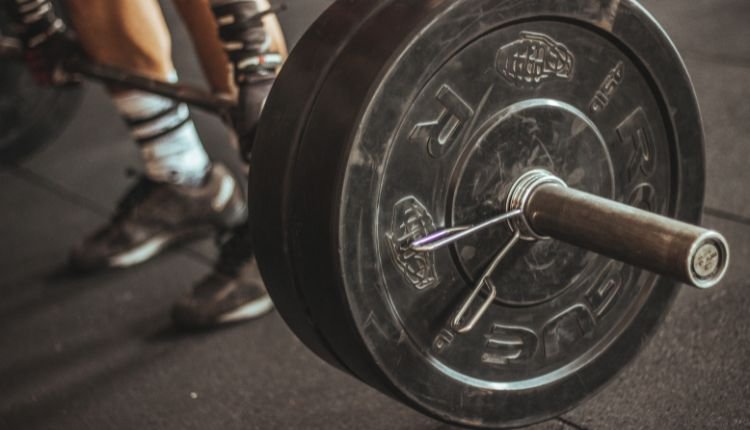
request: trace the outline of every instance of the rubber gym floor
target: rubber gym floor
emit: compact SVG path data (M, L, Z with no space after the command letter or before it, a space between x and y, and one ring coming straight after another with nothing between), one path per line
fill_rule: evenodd
M194 335L181 334L170 327L169 310L173 301L209 270L217 254L211 240L185 247L132 270L81 277L69 276L64 269L68 248L107 219L129 181L123 171L140 165L135 148L101 87L89 84L83 107L73 124L54 142L27 162L0 170L0 295L0 429L266 429L289 428L334 429L444 429L450 427L419 414L324 364L301 345L275 313L257 322ZM724 285L706 292L684 290L659 332L636 360L600 394L568 414L533 429L731 429L750 428L750 264L750 168L750 104L746 103L750 95L750 3L745 0L651 0L643 2L668 30L685 59L696 86L706 125L708 178L705 225L723 231L732 246L732 267ZM295 42L330 0L288 0L289 10L281 17L291 43ZM175 60L185 81L201 79L184 30L167 0L164 8L174 32ZM225 130L217 119L195 111L196 122L213 157L238 167L234 154L225 144Z

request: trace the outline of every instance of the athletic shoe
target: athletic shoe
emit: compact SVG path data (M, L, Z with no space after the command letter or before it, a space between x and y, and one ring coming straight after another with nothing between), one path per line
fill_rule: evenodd
M247 219L247 202L244 192L235 177L222 164L214 164L207 176L204 184L198 188L153 181L143 175L121 201L111 221L73 250L70 259L71 267L82 272L110 268L123 268L142 263L154 257L172 245L207 236L242 224Z
M218 261L212 273L196 284L192 291L175 304L172 314L174 322L180 327L190 329L209 328L225 324L257 318L273 310L273 304L266 290L260 275L256 261L252 254L252 245L249 239L249 227L245 225L234 231L230 239L222 245Z

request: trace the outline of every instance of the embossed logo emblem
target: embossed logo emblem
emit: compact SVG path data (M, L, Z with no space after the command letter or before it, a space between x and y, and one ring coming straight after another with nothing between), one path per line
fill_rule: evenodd
M536 86L548 80L555 78L570 80L573 76L575 64L575 60L571 51L564 45L544 34L524 31L519 39L502 47L497 54L496 65L498 72L507 80L514 85L527 86Z
M411 285L420 290L438 284L433 253L427 252L419 253L411 249L410 245L416 240L424 237L435 229L433 218L424 206L415 198L410 196L399 201L394 207L391 228L391 232L387 234L393 259L397 267L404 277Z

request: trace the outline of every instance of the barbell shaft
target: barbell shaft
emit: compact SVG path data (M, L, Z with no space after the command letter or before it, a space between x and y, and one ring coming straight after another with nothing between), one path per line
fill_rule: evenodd
M551 237L675 279L699 288L709 288L717 284L725 274L729 263L729 246L721 234L587 193L561 186L548 184L537 187L530 196L525 209L525 216L531 228L538 234Z

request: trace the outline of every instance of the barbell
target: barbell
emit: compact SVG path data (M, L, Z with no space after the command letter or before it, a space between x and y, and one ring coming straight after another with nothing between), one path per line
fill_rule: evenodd
M446 422L473 427L516 427L559 416L597 391L634 357L654 331L683 283L703 289L716 285L725 273L730 259L728 243L719 233L700 228L705 178L703 133L698 106L686 68L666 33L646 10L633 0L389 0L380 2L339 0L322 15L293 50L266 103L253 152L250 183L253 234L261 271L279 312L298 337L322 359L405 404Z

